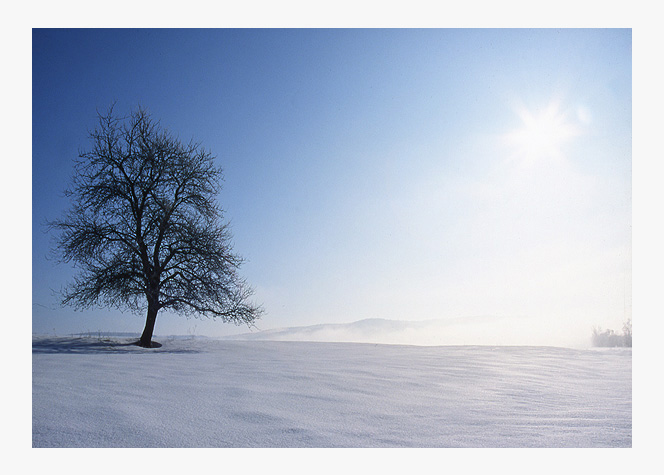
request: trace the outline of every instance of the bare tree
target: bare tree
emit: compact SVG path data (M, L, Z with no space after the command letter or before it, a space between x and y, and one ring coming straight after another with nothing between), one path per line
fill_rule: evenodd
M72 183L65 193L74 203L63 219L51 222L50 227L60 231L56 251L64 262L73 262L80 272L63 291L63 303L82 308L99 305L147 313L145 328L138 344L150 348L158 310L168 308L180 314L218 318L225 322L252 324L262 313L261 308L247 301L253 292L237 272L243 259L233 253L228 225L222 222L222 211L215 202L223 173L214 163L214 157L197 143L184 144L154 121L142 107L127 117L117 117L111 108L106 115L99 114L99 124L91 134L92 148L79 154Z

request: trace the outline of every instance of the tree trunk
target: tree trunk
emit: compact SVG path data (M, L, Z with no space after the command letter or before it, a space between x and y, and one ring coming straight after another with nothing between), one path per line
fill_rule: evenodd
M145 327L141 337L138 343L139 346L146 348L152 348L152 337L157 315L158 310L158 306L149 301L148 306L147 317Z

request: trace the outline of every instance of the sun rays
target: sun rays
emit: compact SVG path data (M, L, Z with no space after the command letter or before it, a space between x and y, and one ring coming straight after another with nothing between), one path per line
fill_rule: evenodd
M544 109L530 110L524 107L519 107L516 112L521 120L521 127L507 134L506 138L509 145L514 148L516 155L527 163L531 163L546 159L560 159L563 155L564 146L571 139L579 134L579 130L570 120L567 115L562 111L558 102L552 101Z

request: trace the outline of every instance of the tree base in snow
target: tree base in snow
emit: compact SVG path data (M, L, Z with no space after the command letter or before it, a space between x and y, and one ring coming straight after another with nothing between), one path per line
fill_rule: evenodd
M155 341L151 341L149 345L142 344L140 340L137 341L133 344L144 348L159 348L163 345L160 343Z

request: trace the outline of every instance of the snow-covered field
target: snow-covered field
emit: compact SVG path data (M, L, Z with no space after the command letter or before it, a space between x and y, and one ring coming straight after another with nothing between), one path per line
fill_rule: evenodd
M419 346L340 343L260 341L224 341L202 338L157 338L164 346L148 350L130 345L131 338L65 337L33 337L32 376L32 441L34 447L632 447L632 349L581 350L551 347Z

